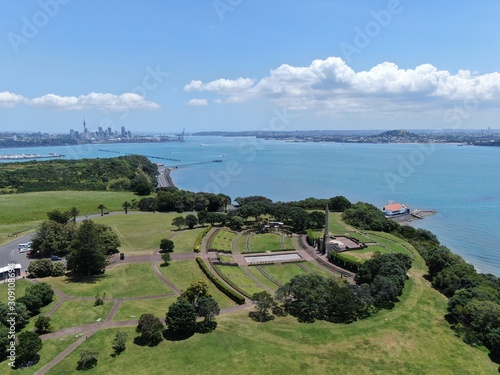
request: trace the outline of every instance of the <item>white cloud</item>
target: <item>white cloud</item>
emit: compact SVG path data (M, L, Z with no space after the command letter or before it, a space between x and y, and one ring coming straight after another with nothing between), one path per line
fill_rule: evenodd
M0 107L13 107L19 104L24 103L33 106L41 107L59 110L79 110L92 108L96 108L105 111L115 112L133 109L143 109L152 110L161 108L158 104L147 100L143 97L134 93L125 93L120 95L116 95L107 93L91 93L86 95L82 95L78 97L72 96L61 96L54 94L48 94L43 96L30 99L20 95L7 92L0 92Z
M207 106L208 104L208 103L207 99L190 99L186 104L186 105L191 106Z
M120 95L97 93L92 93L78 97L70 96L61 96L53 94L49 94L44 96L32 99L29 102L30 105L45 107L62 110L78 110L90 108L96 108L105 111L115 112L130 109L157 109L161 107L154 102L148 101L143 97L134 93L125 93Z
M385 62L377 65L366 71L356 72L339 57L330 57L324 60L314 60L308 67L297 67L284 64L270 71L269 75L258 80L241 77L235 80L221 79L205 83L198 80L191 81L184 89L188 91L208 91L224 96L223 100L219 98L216 102L242 102L255 98L271 98L275 104L298 110L314 109L323 114L374 112L431 111L452 105L458 101L474 100L479 101L492 101L500 98L500 72L481 75L464 69L455 74L445 70L440 70L429 64L424 64L412 69L401 69L395 63Z
M17 105L26 101L26 98L20 95L15 94L10 92L4 91L5 92L0 92L0 108L4 108L13 107Z

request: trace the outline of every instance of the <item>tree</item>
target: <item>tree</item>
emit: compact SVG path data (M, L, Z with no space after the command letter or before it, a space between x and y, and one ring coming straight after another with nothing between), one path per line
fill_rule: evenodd
M312 211L314 212L310 212L308 216L310 227L315 228L323 228L325 223L325 213L321 211Z
M83 276L100 274L104 272L111 252L116 251L116 247L119 243L118 238L109 227L101 224L97 224L90 220L84 220L79 227L74 241L72 246L73 250L67 259L67 268L72 271L73 275Z
M172 225L177 226L179 231L181 228L181 227L185 225L185 220L183 216L176 216L172 221Z
M117 355L124 351L126 347L126 341L128 337L128 336L127 332L123 331L118 331L113 342L113 348L115 352Z
M84 350L80 352L80 357L77 363L77 370L87 370L97 365L99 352L98 351L90 350Z
M185 218L185 225L186 225L190 228L188 229L193 229L194 227L198 222L198 220L196 216L192 214L188 214Z
M122 208L124 208L125 212L126 215L128 213L128 209L132 206L131 205L128 201L126 201L122 204Z
M0 358L4 359L7 358L9 350L11 340L9 337L9 329L5 326L1 324L0 325Z
M22 297L17 300L17 303L20 303L24 304L29 311L31 316L33 316L37 315L40 311L40 309L43 305L41 300L39 296L30 294L26 294L26 295Z
M197 314L192 304L185 298L179 297L177 301L172 304L169 308L166 314L166 323L169 329L174 335L183 337L191 335L195 331L196 321Z
M42 305L43 306L45 306L52 302L54 294L53 287L48 284L44 282L40 283L39 283L32 285L26 289L25 294L28 295L32 295L36 296L41 299Z
M53 262L47 258L42 258L44 259L33 260L28 266L27 270L31 277L38 278L42 278L52 276L53 270Z
M101 216L104 216L104 211L107 207L103 204L100 204L97 208L100 210Z
M77 207L71 207L69 211L68 212L69 217L71 217L73 218L73 222L76 223L76 219L80 212Z
M160 251L161 253L168 252L173 252L175 247L175 245L173 241L169 239L162 239L160 243Z
M152 314L143 314L140 318L138 324L136 328L136 332L140 333L140 340L146 345L153 346L158 344L163 339L162 335L164 327L159 318L156 317Z
M273 297L266 291L264 291L257 293L253 293L252 300L256 302L256 310L257 308L256 314L251 314L251 317L255 320L262 322L268 321L274 319L273 315L269 313L269 309L270 309L277 305L277 304Z
M214 317L219 314L220 308L217 302L211 297L201 297L198 301L197 312L199 317L204 317L204 321L207 323L211 323Z
M51 318L49 316L45 316L41 315L36 319L35 324L36 331L39 335L40 334L48 333L53 331L53 328L50 323Z
M343 212L351 207L351 202L346 198L342 196L337 196L330 199L328 205L330 210L334 212Z
M56 277L60 276L64 276L66 268L65 264L62 262L56 262L53 264L52 275L50 276Z
M236 216L231 216L229 219L229 227L234 230L241 230L244 225L244 221L242 217L235 215Z
M36 361L39 357L38 353L42 348L42 341L36 333L31 331L23 331L18 336L18 341L16 353L16 360L20 365L27 363L31 361Z
M49 257L52 255L66 256L71 250L71 245L76 235L77 228L73 222L65 224L61 224L54 221L44 221L33 238L32 249L38 253L42 257Z
M26 306L22 302L18 302L13 306L9 306L8 304L0 302L0 321L4 326L8 326L10 327L12 316L11 314L15 313L15 324L14 324L16 331L18 331L25 327L28 322L30 317L30 313Z
M164 264L163 262L162 266L169 266L170 264L171 258L170 253L162 253L161 257L162 257Z
M189 287L184 291L182 293L180 297L186 299L192 304L195 309L198 307L198 303L199 299L204 298L211 297L211 292L210 294L207 281L203 279L197 279L191 283Z
M95 299L94 306L99 306L104 304L104 299L106 295L106 293L101 293L101 291L97 291L96 296L95 294Z
M59 210L53 210L47 213L49 220L54 221L60 224L65 224L69 221L70 217L70 216L69 212L63 212Z

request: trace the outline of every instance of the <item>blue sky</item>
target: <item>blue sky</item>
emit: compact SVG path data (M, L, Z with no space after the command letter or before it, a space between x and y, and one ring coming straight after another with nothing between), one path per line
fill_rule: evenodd
M68 132L70 128L79 130L84 116L90 130L111 126L114 130L124 126L134 132L174 133L186 128L187 132L208 130L390 129L499 128L500 102L500 42L498 25L500 2L488 0L482 2L409 0L369 1L293 0L195 0L188 1L62 0L17 1L0 0L0 131L24 130L31 131Z

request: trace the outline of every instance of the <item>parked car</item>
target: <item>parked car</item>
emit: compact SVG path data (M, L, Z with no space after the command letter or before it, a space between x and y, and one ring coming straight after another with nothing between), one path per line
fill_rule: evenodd
M50 259L53 261L60 261L62 258L58 256L54 255L52 255Z

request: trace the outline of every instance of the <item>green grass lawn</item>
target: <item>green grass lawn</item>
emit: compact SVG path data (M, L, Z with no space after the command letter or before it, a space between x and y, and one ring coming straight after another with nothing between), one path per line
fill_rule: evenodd
M219 290L205 275L195 260L182 260L180 261L174 261L167 267L159 267L162 274L166 277L180 289L185 290L189 287L192 282L198 279L203 279L208 283L210 292L221 308L231 307L235 305L235 303Z
M79 297L94 297L99 290L102 293L106 293L106 297L114 298L143 296L167 294L172 292L154 273L150 263L134 263L117 265L110 269L108 269L104 275L96 277L78 282L73 281L65 276L61 277L48 277L43 280L67 295Z
M33 283L25 279L16 279L15 284L15 293L17 298L23 297L25 294L26 287L27 288L33 285ZM0 301L3 302L7 302L8 292L8 283L4 282L0 283Z
M363 262L371 258L376 253L374 252L378 252L382 254L386 253L390 253L391 252L382 246L378 245L373 245L363 249L346 251L345 252L341 252L341 255L347 257L351 259L356 260Z
M237 245L236 243L237 249L237 251L241 253L247 252L247 247L246 243L249 237L249 235L247 234L240 234L240 235L237 239Z
M171 224L173 218L179 214L173 213L157 213L142 212L138 213L133 213L126 215L107 215L96 219L96 221L110 226L118 236L121 244L120 251L130 254L144 254L144 252L151 252L159 247L161 239L166 238L170 238L177 232L172 232L174 227Z
M221 262L233 262L234 260L234 258L232 256L220 254L219 257Z
M177 296L172 296L168 297L163 297L151 299L130 300L122 301L113 319L118 321L125 320L138 320L142 314L150 313L162 319L164 319L170 305L177 300Z
M367 231L367 236L373 239L377 244L385 246L393 251L393 252L402 253L413 257L413 254L408 251L409 250L402 245L404 244L412 249L415 254L418 253L413 248L413 247L403 240L390 234L382 232Z
M483 351L470 347L454 336L443 317L446 307L446 300L437 292L431 289L421 270L412 270L409 284L396 308L378 313L374 317L350 324L335 324L318 321L312 324L302 324L292 317L276 318L273 322L257 323L248 318L248 310L217 317L218 326L214 332L207 334L197 334L183 341L163 341L156 347L134 345L133 340L137 335L134 328L111 329L98 331L48 373L57 375L75 373L79 352L85 348L100 351L97 367L85 372L91 374L163 374L167 373L178 374L270 374L274 375L343 373L358 374L496 374L498 368ZM118 329L129 333L126 350L118 356L112 356L112 342ZM168 365L168 370L157 361Z
M339 235L349 232L355 231L355 229L341 220L341 213L337 212L330 212L329 215L329 231L334 234Z
M375 242L374 239L370 238L367 237L360 233L356 232L351 232L346 234L347 237L351 237L356 239L359 241L367 243L371 242Z
M287 283L291 278L297 275L302 274L307 274L307 272L301 268L296 264L290 263L291 264L271 265L262 265L261 267L269 274L283 284Z
M209 246L210 249L214 249L222 251L232 251L232 245L233 241L236 236L236 233L231 232L224 230L218 230L216 234L213 236Z
M249 266L248 269L255 278L268 287L274 291L276 291L279 287L280 286L276 284L267 277L259 270L259 266Z
M284 238L284 245L286 249L291 249L296 250L297 246L296 246L294 238L287 236L285 237Z
M94 306L94 299L90 300L70 300L64 301L60 307L55 311L51 317L51 323L55 330L87 324L96 323L99 318L100 318L102 322L106 319L113 305L113 301L105 301L103 305L98 306Z
M307 269L309 273L319 275L325 277L338 277L338 275L334 274L323 267L314 262L303 262L302 261L301 266Z
M44 340L42 348L38 354L41 356L39 362L32 366L19 369L11 372L14 374L25 374L29 375L33 374L47 364L60 353L76 341L79 339L74 335L71 335L63 337L49 340ZM6 362L0 362L0 367L6 366ZM7 374L7 371L1 373Z
M174 250L175 253L192 253L194 248L194 244L199 232L203 229L199 229L195 228L191 230L185 230L180 232L176 232L173 236L170 237L174 242L175 247Z
M108 211L122 211L121 204L126 201L138 200L139 197L130 192L80 191L52 191L50 192L42 192L0 195L0 233L0 245L13 239L7 236L12 233L30 228L39 225L42 221L47 220L47 212L57 209L63 211L70 209L72 207L77 207L82 215L96 214L100 212L97 207L101 204L105 205Z
M216 265L217 270L233 283L236 287L250 295L263 291L261 287L258 284L242 271L240 267L230 266Z
M273 251L277 251L282 250L281 241L280 243L281 236L277 234L269 233L263 234L258 234L251 236L250 243L250 247L249 252L258 252Z

